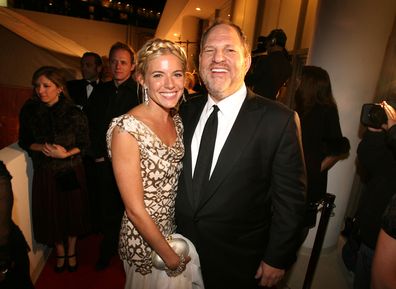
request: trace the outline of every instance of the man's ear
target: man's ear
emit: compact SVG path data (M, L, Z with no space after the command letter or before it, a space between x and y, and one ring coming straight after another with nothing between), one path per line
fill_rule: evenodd
M245 67L246 65L245 70L245 74L248 72L251 65L251 56L250 54L246 57L245 58Z

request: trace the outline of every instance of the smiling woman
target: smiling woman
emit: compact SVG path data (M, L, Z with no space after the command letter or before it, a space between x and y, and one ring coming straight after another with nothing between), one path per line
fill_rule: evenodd
M200 276L199 259L193 244L182 236L174 236L175 230L174 208L178 179L182 166L181 161L184 155L182 136L183 129L181 119L175 109L183 95L186 66L186 55L180 47L168 40L155 39L147 42L138 53L136 72L137 79L142 88L145 102L135 107L126 114L113 119L107 134L107 140L115 177L125 206L125 211L121 225L119 250L126 274L126 288L158 289L163 288L185 289L192 288L204 288ZM172 237L183 238L190 249L184 253L176 253L168 242ZM160 257L164 261L165 267L160 269L153 267L152 254Z

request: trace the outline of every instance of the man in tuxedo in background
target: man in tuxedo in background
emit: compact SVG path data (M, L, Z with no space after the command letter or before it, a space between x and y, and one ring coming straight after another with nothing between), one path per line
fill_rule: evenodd
M97 53L91 52L87 52L83 54L80 62L81 66L81 72L84 79L76 80L72 80L67 82L67 86L69 94L76 104L78 106L83 110L87 104L88 100L94 89L100 82L100 76L102 71L103 65L101 57Z
M87 52L83 54L80 62L83 79L67 81L67 88L70 96L76 105L86 113L87 106L94 89L96 90L98 85L102 83L100 79L103 66L102 59L97 53L91 52ZM95 164L93 159L89 154L83 156L83 160L86 176L90 209L92 229L96 233L99 229L99 219L95 209L98 205L98 199L97 194L98 190L95 169Z
M273 287L283 276L286 270L296 260L296 253L300 245L305 202L306 178L298 115L277 102L259 96L246 89L244 78L251 62L250 52L245 35L238 26L227 22L215 22L204 34L201 40L199 67L201 77L209 94L191 99L182 105L180 112L184 125L185 154L176 202L176 216L177 230L196 245L200 258L203 277L206 289L251 289L263 286ZM215 139L213 148L208 148L211 139ZM215 136L207 137L214 127Z

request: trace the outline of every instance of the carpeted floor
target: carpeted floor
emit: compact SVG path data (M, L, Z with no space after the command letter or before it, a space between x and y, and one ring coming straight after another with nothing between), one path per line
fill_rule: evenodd
M54 252L49 258L44 268L35 284L35 289L122 289L124 286L125 276L121 261L117 256L113 257L110 267L102 271L97 272L94 267L98 256L100 239L99 236L93 235L78 241L78 262L79 264L77 272L71 273L67 271L60 273L55 273L53 269L56 262Z

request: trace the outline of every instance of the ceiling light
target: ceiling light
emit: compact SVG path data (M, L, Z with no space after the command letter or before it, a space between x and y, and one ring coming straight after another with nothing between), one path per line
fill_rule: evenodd
M201 11L201 8L198 7L194 9L197 11Z

